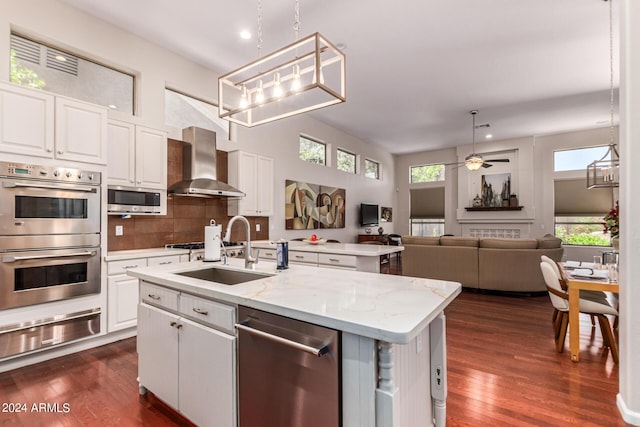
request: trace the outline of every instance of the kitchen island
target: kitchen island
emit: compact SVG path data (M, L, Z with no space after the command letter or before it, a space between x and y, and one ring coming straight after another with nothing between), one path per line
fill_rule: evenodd
M403 246L342 243L328 243L320 242L316 243L304 241L288 241L289 262L296 264L316 265L322 267L350 269L361 271L380 273L380 264L381 257L390 255L404 250ZM260 250L260 258L275 260L276 252L276 243L269 241L254 241L251 246Z
M196 277L212 269L245 272L242 259L229 259L230 266L222 266L217 263L185 263L128 270L128 274L140 279L138 346L141 393L147 388L167 403L198 424L236 425L237 416L236 359L236 325L245 319L237 319L237 307L246 307L340 331L340 368L341 424L346 427L445 425L446 363L444 308L461 292L461 285L453 282L294 265L287 270L276 272L274 263L266 262L256 265L256 279L228 286ZM208 385L207 377L218 383ZM180 273L195 274L189 278ZM222 418L212 419L214 413Z

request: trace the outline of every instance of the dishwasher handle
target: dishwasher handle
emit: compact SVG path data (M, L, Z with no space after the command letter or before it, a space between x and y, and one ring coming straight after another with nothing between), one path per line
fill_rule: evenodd
M291 348L311 354L315 356L320 357L329 352L329 345L324 345L323 347L319 348L314 347L291 340L256 329L241 323L236 323L235 325L236 329L247 332L247 333L261 337L270 341L284 345Z

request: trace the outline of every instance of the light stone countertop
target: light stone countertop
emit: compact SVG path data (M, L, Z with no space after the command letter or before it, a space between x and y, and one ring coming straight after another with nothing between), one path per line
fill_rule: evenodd
M174 274L181 272L214 267L244 270L244 259L230 257L228 266L222 266L218 263L192 262L127 270L128 274L143 280L180 291L228 303L242 305L363 336L392 343L404 344L410 341L434 319L461 291L461 284L454 282L308 266L294 265L280 273L276 271L274 262L260 261L254 271L272 275L264 278L230 286Z
M288 241L288 251L294 251L320 253L349 255L364 256L377 256L389 254L405 250L403 246L383 245L348 243L335 243L313 244L302 241ZM260 240L251 242L252 248L269 249L276 249L276 245L275 241Z
M135 249L131 250L109 251L104 258L106 262L138 258L153 257L188 254L190 250L186 249L177 249L160 247L162 248Z

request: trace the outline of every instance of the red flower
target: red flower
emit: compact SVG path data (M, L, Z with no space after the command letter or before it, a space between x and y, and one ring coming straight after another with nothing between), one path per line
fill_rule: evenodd
M603 222L604 232L605 233L609 232L612 238L619 235L619 204L616 200L616 205L608 214L603 217L604 223Z

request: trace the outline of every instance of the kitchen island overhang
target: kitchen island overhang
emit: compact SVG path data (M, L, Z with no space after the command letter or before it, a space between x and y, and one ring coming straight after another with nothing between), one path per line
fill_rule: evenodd
M242 260L230 259L230 266L207 263L186 263L129 270L128 274L155 285L224 303L249 307L342 331L342 401L344 426L400 426L417 417L426 420L434 420L433 406L438 406L443 411L446 394L446 353L443 310L461 291L461 285L454 282L294 265L286 271L277 272L273 262L261 262L256 267L256 272L270 274L264 278L234 285L219 284L177 274L182 272L215 267L242 270ZM432 376L439 371L439 393L433 394ZM434 324L442 325L435 338L430 332ZM400 363L411 367L408 371ZM433 402L428 406L427 398Z

